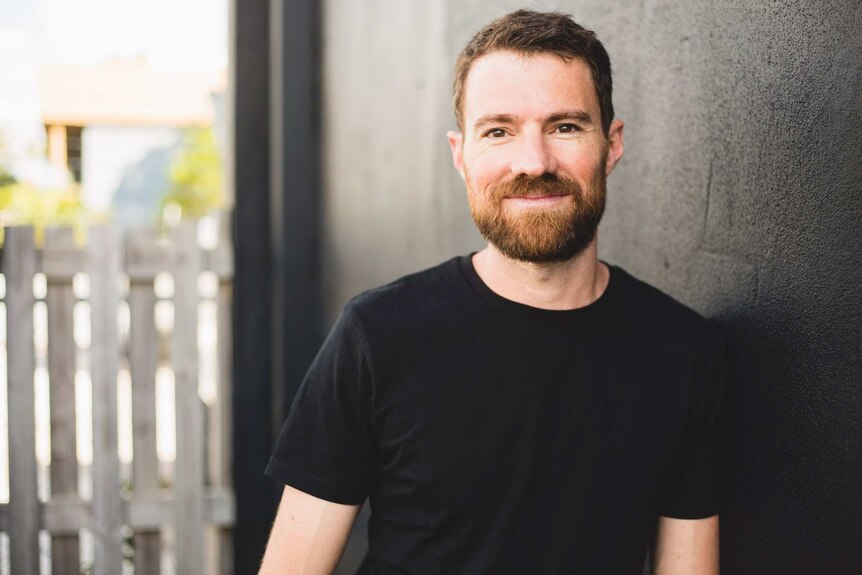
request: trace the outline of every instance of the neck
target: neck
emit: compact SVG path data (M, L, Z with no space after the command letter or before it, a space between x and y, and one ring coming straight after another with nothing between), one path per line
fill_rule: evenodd
M578 256L564 262L542 263L522 262L508 258L492 245L474 255L472 261L478 275L491 290L506 299L534 307L551 310L568 310L586 306L597 300L607 287L609 276L608 268L597 259L596 243L594 239Z

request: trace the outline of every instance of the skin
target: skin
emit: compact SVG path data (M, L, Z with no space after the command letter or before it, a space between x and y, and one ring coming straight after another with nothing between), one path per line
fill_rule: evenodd
M284 490L259 573L261 575L330 575L337 565L360 507L359 505L343 505L320 499L286 485Z
M553 54L524 55L498 50L474 61L466 81L463 104L464 132L447 133L455 167L463 178L474 201L480 201L495 185L524 174L535 178L548 172L576 181L586 190L596 178L600 169L609 175L623 155L623 123L615 119L606 138L601 126L599 106L588 65L580 60L565 61ZM607 268L598 262L595 239L583 252L571 260L546 264L536 264L509 259L491 244L474 256L473 262L478 274L492 290L508 299L535 307L560 310L582 307L595 301L605 289L609 275ZM544 198L537 201L511 198L504 200L504 209L515 211L537 209L564 199ZM604 163L600 161L606 149L608 154Z
M466 183L472 201L480 201L495 185L523 174L535 177L549 172L575 180L587 191L601 169L609 175L623 155L623 122L615 120L606 135L601 128L599 105L588 66L581 60L564 61L556 55L542 54L526 56L500 50L483 56L473 63L466 82L464 101L464 132L447 133L455 167ZM340 558L360 506L339 505L312 496L286 486L259 573L286 575L328 575L333 571ZM532 264L509 259L491 245L474 255L473 263L480 277L493 291L510 300L544 309L572 309L589 305L604 292L610 273L597 258L595 239L585 250L569 261L546 264ZM707 519L689 520L659 517L654 556L655 575L714 575L718 573L718 515ZM552 197L505 199L503 208L517 214L521 210L542 209L564 200Z
M654 575L719 575L719 515L703 519L689 520L659 517L656 542L652 565Z

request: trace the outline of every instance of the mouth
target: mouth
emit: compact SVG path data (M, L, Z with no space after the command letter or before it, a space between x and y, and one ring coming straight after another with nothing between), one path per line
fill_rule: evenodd
M548 194L546 195L511 196L503 198L506 202L518 205L531 206L551 205L563 201L568 198L568 194Z

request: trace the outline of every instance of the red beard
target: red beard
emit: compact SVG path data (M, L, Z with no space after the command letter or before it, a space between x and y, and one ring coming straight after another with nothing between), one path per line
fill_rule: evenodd
M606 177L603 169L599 169L587 193L575 181L548 174L533 178L523 175L490 189L487 195L481 197L468 186L468 194L472 216L481 234L504 255L515 260L536 263L560 262L569 260L581 253L593 240L604 212L606 200ZM544 196L565 195L567 200L559 205L512 210L503 205L506 197Z

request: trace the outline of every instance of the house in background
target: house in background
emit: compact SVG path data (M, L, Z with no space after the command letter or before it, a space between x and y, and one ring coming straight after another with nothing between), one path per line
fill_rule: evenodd
M157 215L160 203L169 186L169 169L181 142L182 129L192 127L213 127L223 151L225 124L223 103L227 80L226 72L165 70L152 67L142 58L107 61L94 67L51 66L40 69L41 120L46 129L48 158L53 165L67 169L80 188L84 206L98 212L111 211L121 225L153 220Z

